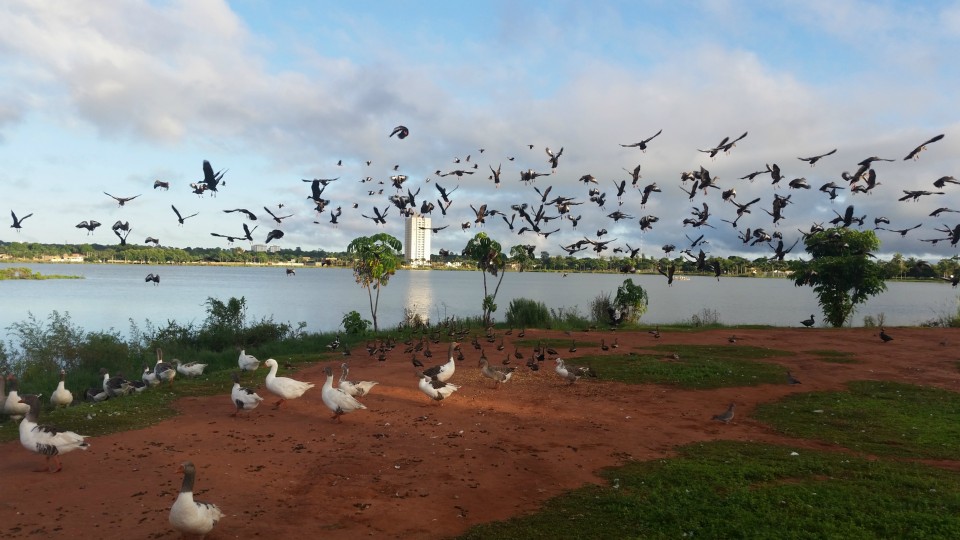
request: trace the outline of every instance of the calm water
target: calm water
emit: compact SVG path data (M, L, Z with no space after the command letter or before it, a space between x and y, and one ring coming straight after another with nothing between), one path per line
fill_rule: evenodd
M26 319L29 312L44 320L53 310L69 313L73 322L86 330L115 329L126 335L130 318L141 325L147 319L158 325L170 320L200 325L204 319L206 298L246 297L249 318L271 317L278 322L306 322L310 331L329 331L338 328L343 314L355 309L369 319L368 294L356 284L350 269L297 268L297 276L287 277L283 268L117 265L17 264L45 274L83 275L83 280L1 281L0 331L6 336L9 324ZM704 309L716 310L724 324L764 324L794 326L814 312L819 323L822 318L812 289L795 287L786 279L761 279L694 277L667 287L665 277L640 275L631 278L646 289L650 298L649 310L642 320L647 323L669 323L685 320ZM378 312L381 328L397 324L402 319L404 307L428 316L433 321L450 316L476 316L481 313L482 275L475 271L399 271L382 290ZM510 273L506 275L498 295L496 317L503 320L511 298L524 297L541 301L551 308L578 308L585 314L592 299L602 292L614 292L627 276L614 274ZM888 325L913 325L957 309L957 292L947 284L888 282L888 291L870 300L855 313L854 324L860 326L865 315L884 314ZM143 281L150 271L162 276L159 287Z

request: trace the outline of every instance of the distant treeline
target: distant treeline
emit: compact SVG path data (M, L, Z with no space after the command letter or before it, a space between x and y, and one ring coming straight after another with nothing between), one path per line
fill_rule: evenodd
M69 244L47 244L0 241L0 258L15 261L36 261L57 262L66 260L74 254L91 263L122 262L148 264L330 264L334 266L349 266L352 258L345 252L330 252L323 250L282 249L275 251L251 251L242 247L230 248L180 248L131 245ZM537 257L510 257L511 269L526 271L655 273L658 264L675 264L678 273L697 274L696 263L690 256L679 254L674 258L628 257L615 255L599 257L575 257L567 255L554 255L542 250ZM955 256L933 263L895 253L888 261L884 261L885 279L938 279L955 275L960 264ZM719 261L724 274L730 276L767 276L790 272L790 261L771 260L763 257L752 260L736 256L724 257L710 257ZM434 268L445 267L449 264L470 267L471 261L455 254L448 256L433 255L430 262Z

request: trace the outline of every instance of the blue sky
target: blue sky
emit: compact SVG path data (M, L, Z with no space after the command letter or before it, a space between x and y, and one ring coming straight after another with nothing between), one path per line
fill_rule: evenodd
M956 52L960 50L960 2L781 2L446 2L148 1L48 3L11 0L0 8L0 175L0 212L33 213L19 233L2 226L0 240L116 244L109 227L116 219L131 222L131 244L152 236L168 246L229 246L208 233L240 234L243 218L220 210L242 207L259 214L258 244L271 228L262 206L294 215L283 222L280 246L342 250L353 237L384 231L402 239L403 226L394 207L384 228L360 216L386 206L394 164L422 198L438 199L436 184L459 187L447 218L434 211L434 226L451 225L433 237L433 248L459 250L480 229L508 247L525 243L558 255L560 247L608 228L611 247L643 244L646 255L660 256L663 243L685 247L685 235L709 237L711 255L766 256L767 246L744 247L730 224L736 210L714 190L691 200L680 189L680 172L707 167L723 189L736 188L738 201L762 200L738 226L781 231L788 245L813 223L827 221L853 203L859 215L888 217L894 229L923 225L905 236L878 230L884 253L900 252L936 260L957 253L948 243L926 244L918 239L943 237L932 228L957 225L960 214L927 215L939 206L960 209L960 186L950 185L916 203L897 201L904 189L931 189L934 179L960 174ZM568 220L551 221L543 230L561 229L549 237L511 232L497 215L482 228L461 229L481 203L511 215L510 204L540 204L539 196L519 179L520 170L550 171L544 148L565 149L555 173L532 184L584 203L572 212L584 216L575 229ZM856 168L856 162L873 155L898 159L875 167L880 185L869 195L844 192L833 202L815 188ZM340 176L323 194L344 211L337 226L313 212L304 178ZM642 176L638 188L655 181L662 190L642 209L638 189L629 189L618 207L614 186L639 162ZM227 171L218 197L194 196L187 185L200 179L203 159ZM746 131L750 134L729 153L712 159L697 151ZM705 201L710 205L712 229L684 227L681 221ZM759 207L770 208L773 193L794 194L778 226ZM740 176L779 163L786 179L775 189L768 174L749 182ZM479 167L473 176L437 178L433 171L453 171L468 154ZM947 135L912 161L901 160L914 146L939 133ZM646 152L620 147L662 130ZM608 193L605 209L587 200L589 186ZM91 236L73 225L92 218L105 224ZM661 221L641 235L638 217L655 214ZM812 168L796 159L838 149ZM410 127L411 136L402 141L387 136L398 123ZM789 190L786 181L805 176L813 190ZM488 179L490 166L504 168L500 189ZM138 198L121 208L102 192ZM179 227L170 204L187 214L200 212ZM618 209L635 218L614 223L606 215ZM169 192L151 189L155 178L171 182ZM599 179L596 187L577 182L586 173ZM384 195L367 196L372 185Z

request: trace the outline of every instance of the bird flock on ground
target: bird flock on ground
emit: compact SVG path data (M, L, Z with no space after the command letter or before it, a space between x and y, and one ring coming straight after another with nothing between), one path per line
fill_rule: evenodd
M462 387L452 382L458 363L466 361L460 344L470 333L469 329L452 319L433 327L426 325L407 334L407 339L401 342L391 336L368 341L365 346L369 358L382 362L386 361L388 352L402 349L402 355L409 355L419 390L433 402L441 404ZM492 326L487 328L483 337L486 347L477 335L470 336L470 344L480 356L477 365L481 377L490 381L494 390L511 381L521 364L530 375L537 373L545 362L553 364L553 370L564 386L574 384L583 377L598 377L590 366L575 366L564 360L562 354L539 339L529 354L520 351L520 343L514 342L511 354L504 338L523 339L527 330L522 329L514 335L514 328L498 331ZM7 375L0 379L0 395L3 399L3 412L19 423L20 441L26 449L45 457L46 463L39 471L58 472L62 470L61 454L90 447L86 436L40 423L41 399L39 395L19 395L16 376ZM279 410L287 401L298 399L317 385L311 382L278 375L279 363L273 358L262 361L240 348L236 368L231 374L233 384L229 395L233 417L253 411L265 400L254 386L243 386L242 374L256 372L261 366L269 369L262 386L277 398L272 407ZM207 365L195 362L164 361L162 349L156 349L156 364L145 366L140 381L128 380L120 373L113 375L101 368L102 386L88 389L85 394L87 400L95 402L137 394L155 386L173 385L177 376L196 377L203 375ZM203 536L208 533L225 514L214 504L195 500L192 495L197 469L191 461L181 463L179 471L184 475L182 487L169 513L169 523L176 530L186 534ZM334 369L330 364L323 368L325 379L321 389L321 400L332 414L332 420L340 423L344 415L368 408L360 401L380 383L376 381L351 380L348 362L340 364L340 379L334 382ZM50 396L50 406L66 407L74 403L73 395L65 386L66 371L61 370L58 385ZM426 367L420 358L433 359L432 345L440 345L444 331L449 339L445 362ZM332 351L338 351L345 359L354 355L338 334L326 347ZM730 403L726 410L712 416L712 420L728 424L734 420L736 403ZM609 343L601 336L599 349L604 352L620 348L615 335ZM486 355L487 346L504 356L499 363L491 362ZM786 371L786 383L792 385L802 384L790 371ZM894 339L880 327L879 337L884 344ZM662 337L657 326L648 332L656 341ZM578 351L576 340L571 338L568 353L573 354ZM801 322L806 327L813 326L812 317ZM680 356L675 353L666 360L678 361ZM728 343L736 343L736 336L729 336Z
M497 226L491 235L513 234L538 244L517 242L531 253L555 233L583 238L558 245L569 256L585 250L601 257L609 250L630 260L640 255L644 235L670 219L683 235L661 247L664 258L675 252L696 263L697 270L722 273L718 260L704 249L721 220L733 227L742 249L764 249L767 259L784 261L803 237L828 227L866 227L904 237L924 224L893 223L884 215L873 216L871 223L860 201L839 211L830 206L844 190L867 201L880 190L884 162L917 160L926 149L946 136L940 133L916 145L904 144L904 158L870 156L848 166L850 170L827 174L836 178L815 186L787 163L760 163L751 171L740 171L733 180L720 180L720 176L706 167L750 141L747 130L737 136L725 136L717 143L695 151L711 162L678 173L679 182L671 188L663 179L642 182L642 161L667 134L661 129L635 143L619 143L622 152L637 165L622 169L628 178L600 179L584 170L568 174L561 165L564 148L543 147L543 168L512 165L516 160L533 164L537 145L528 144L513 155L490 159L484 148L452 158L452 166L437 168L433 175L418 182L402 172L400 163L392 165L384 177L375 178L372 160L365 160L347 172L326 178L304 178L310 189L303 194L315 225L337 227L350 211L353 219L367 219L374 228L383 229L395 214L402 217L427 216L445 224L427 227L438 235L454 224L459 231ZM249 209L229 204L218 211L245 218L240 224L225 222L223 230L208 233L231 244L240 241L269 243L284 238L284 223L301 211L280 203ZM812 205L803 192L820 193L826 210L822 220L787 230L783 227L792 204ZM930 182L931 189L895 190L898 202L934 201L960 182L946 172ZM208 160L202 163L203 178L181 187L201 197L218 195L226 185L227 169L215 170ZM921 230L919 241L933 245L940 243L960 244L960 226L944 223ZM513 201L480 189L486 184L498 189L503 181L518 181L531 189L528 195ZM692 206L689 211L657 206L657 198L666 189L681 189ZM737 188L769 181L769 196L737 201ZM593 210L610 224L581 234L577 227L585 212ZM806 167L824 166L837 153L837 149L796 158ZM117 219L110 228L123 246L134 228L129 221ZM141 195L119 196L103 191L123 208L142 202ZM161 245L158 224L148 224L144 244ZM184 227L200 210L185 215L173 204L171 220ZM928 217L939 219L960 209L934 204ZM410 129L400 124L387 136L401 141L413 136ZM339 188L351 180L367 186L367 201L360 200L357 189ZM101 223L88 218L75 226L92 234ZM11 210L12 227L19 231L33 212L19 217ZM675 265L660 265L659 270L672 284ZM169 181L155 180L153 190L167 191L173 188ZM464 239L444 236L436 244L462 243ZM440 248L440 257L454 255L456 249ZM463 186L466 202L452 198ZM253 236L261 226L253 223L267 224L264 236ZM331 169L344 167L342 158ZM656 213L647 210L648 205L658 207ZM609 229L621 233L613 239ZM741 227L749 215L752 222Z

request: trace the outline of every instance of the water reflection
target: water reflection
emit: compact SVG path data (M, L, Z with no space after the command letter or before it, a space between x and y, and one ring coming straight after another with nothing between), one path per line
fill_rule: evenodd
M434 301L434 294L431 279L432 272L428 270L405 271L409 280L405 291L404 308L411 315L418 315L425 320L429 319L430 309Z

